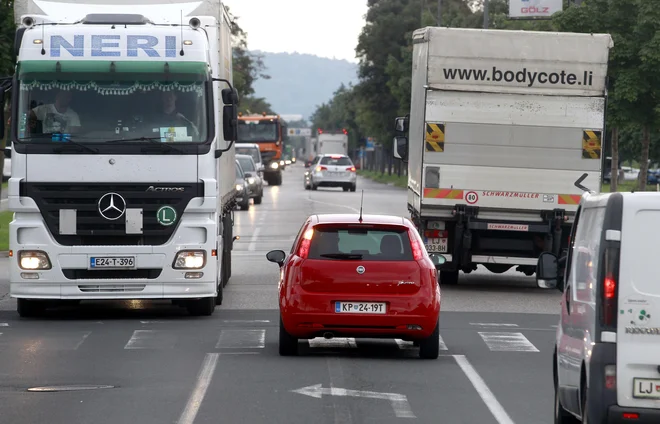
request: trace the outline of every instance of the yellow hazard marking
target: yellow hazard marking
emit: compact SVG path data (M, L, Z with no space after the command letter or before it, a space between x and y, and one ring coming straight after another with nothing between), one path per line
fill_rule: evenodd
M601 131L583 130L582 149L582 159L601 159Z
M444 152L445 132L445 125L440 123L427 123L426 126L425 149L428 152Z

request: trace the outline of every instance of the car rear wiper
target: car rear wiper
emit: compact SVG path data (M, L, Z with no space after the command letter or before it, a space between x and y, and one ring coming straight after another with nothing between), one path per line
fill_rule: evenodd
M67 151L71 145L77 146L79 151L82 149L89 151L93 153L97 153L100 151L97 149L78 142L72 140L73 136L69 134L65 135L60 133L42 133L44 134L32 135L33 136L19 138L19 142L25 140L38 139L51 138L51 141L54 135L58 135L64 139L62 140L53 141L56 143L65 143L63 144L58 146L53 149L53 153L63 153Z
M334 259L362 259L364 255L360 254L356 254L338 253L331 253L327 254L321 254L320 256L322 257Z
M136 141L147 141L154 144L161 146L165 146L171 150L181 153L186 153L180 149L175 147L168 143L161 142L161 137L136 137L138 138L122 139L110 140L105 143L107 143L135 142Z

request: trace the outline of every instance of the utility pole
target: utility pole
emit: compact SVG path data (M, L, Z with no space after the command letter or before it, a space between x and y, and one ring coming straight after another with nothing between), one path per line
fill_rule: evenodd
M483 7L483 29L488 29L489 23L489 0L484 0Z
M442 26L441 8L442 4L442 0L438 0L437 11L437 25L438 27Z

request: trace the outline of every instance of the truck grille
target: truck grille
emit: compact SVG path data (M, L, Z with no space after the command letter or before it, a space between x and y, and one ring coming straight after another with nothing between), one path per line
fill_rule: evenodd
M84 245L92 246L107 245L162 245L168 241L178 226L181 217L188 203L195 197L203 197L203 183L172 184L82 183L43 183L21 182L20 195L32 198L38 206L51 234L58 243L65 246ZM143 234L126 234L126 225L123 217L112 222L102 217L98 210L98 201L104 195L112 192L119 194L125 199L127 208L143 208ZM59 209L77 209L77 235L60 235L59 230ZM177 222L170 226L163 226L158 223L156 215L161 206L170 206L176 210ZM146 191L150 186L161 188L182 188L185 190L176 192Z
M266 152L261 152L262 160L266 163L270 162L269 161L273 160L277 153L278 152L272 151L264 151Z

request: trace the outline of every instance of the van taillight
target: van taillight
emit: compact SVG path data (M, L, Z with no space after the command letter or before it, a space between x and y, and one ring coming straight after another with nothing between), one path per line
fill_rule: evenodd
M617 289L619 273L619 256L620 252L619 248L606 248L604 256L604 275L602 291L602 325L606 327L616 327L617 323Z
M607 389L615 389L616 385L616 366L614 365L607 365L604 370L605 372L605 385Z
M298 256L303 259L307 259L309 252L314 231L310 228L305 232L298 251Z
M409 237L414 260L416 261L420 260L424 257L422 249L424 247L420 244L416 235L412 230L409 230Z

